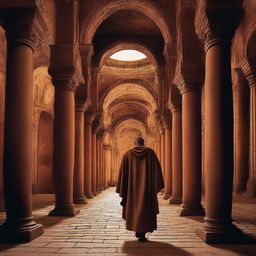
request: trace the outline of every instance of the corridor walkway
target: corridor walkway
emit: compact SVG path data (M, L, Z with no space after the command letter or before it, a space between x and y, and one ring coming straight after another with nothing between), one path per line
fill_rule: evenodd
M72 218L56 217L48 217L47 214L53 207L54 195L33 195L34 215L37 222L43 224L45 228L45 233L31 242L26 244L0 244L0 255L19 256L52 256L61 255L65 256L70 255L74 256L87 255L135 255L139 256L148 255L153 255L157 256L166 255L196 255L200 256L225 255L256 255L256 244L252 245L221 245L211 246L206 244L198 237L194 234L194 230L201 224L203 218L199 217L182 218L177 216L176 212L177 206L170 205L159 196L160 208L160 215L158 215L158 230L151 234L147 243L140 243L135 240L134 233L126 230L121 215L120 199L118 194L114 193L114 188L110 188L103 192L93 199L89 200L87 205L78 205L82 213ZM256 236L256 200L240 197L234 204L233 216L235 223L246 232ZM5 217L1 215L1 223Z

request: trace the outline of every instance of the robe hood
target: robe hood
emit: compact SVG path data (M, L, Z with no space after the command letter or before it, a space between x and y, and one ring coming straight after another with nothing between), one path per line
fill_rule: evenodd
M144 147L134 147L129 150L133 153L132 154L139 158L144 158L146 155L149 149L150 148Z

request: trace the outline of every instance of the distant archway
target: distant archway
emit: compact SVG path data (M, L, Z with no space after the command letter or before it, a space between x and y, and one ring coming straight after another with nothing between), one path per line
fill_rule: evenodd
M38 158L37 168L37 172L36 193L54 193L53 178L53 117L50 113L43 111L40 116L38 132L38 153L37 160Z

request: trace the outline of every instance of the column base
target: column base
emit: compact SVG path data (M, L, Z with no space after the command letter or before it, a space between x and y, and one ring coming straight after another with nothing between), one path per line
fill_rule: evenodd
M170 204L181 204L182 203L182 199L183 198L179 197L172 196L169 201Z
M247 183L247 189L246 193L247 195L252 197L256 197L256 180L249 180Z
M201 205L197 205L199 206L187 207L181 206L181 208L177 210L178 215L182 217L185 216L205 216L205 212L202 206Z
M170 199L171 195L168 193L164 193L163 198L165 200L166 200Z
M96 192L92 192L93 195L96 196L99 194L95 191Z
M109 187L115 187L116 186L116 182L111 182L107 185L109 185Z
M110 187L106 184L104 187L104 189L108 189Z
M246 190L246 184L236 184L235 191L236 194L243 194Z
M91 193L87 193L89 194L85 194L85 195L87 199L91 199L95 196Z
M72 217L77 215L80 211L79 209L75 209L72 204L71 206L63 207L59 206L55 206L55 208L54 209L50 211L48 215L51 216L63 216Z
M77 196L73 198L73 203L78 204L87 204L86 197L82 195L78 196Z
M37 224L32 218L27 218L29 219L22 219L15 223L12 222L14 221L6 221L5 223L0 226L0 242L7 242L24 243L29 242L36 238L44 233L44 229L42 225L41 224Z
M203 226L204 227L198 228L194 233L204 241L209 244L229 243L233 244L242 242L243 238L243 232L238 228L234 225L232 224L229 226L222 226L224 227L217 226L216 228L212 227L211 228Z

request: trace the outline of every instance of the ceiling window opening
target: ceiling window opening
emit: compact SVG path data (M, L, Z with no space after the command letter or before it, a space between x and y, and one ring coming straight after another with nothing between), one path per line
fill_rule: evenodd
M136 61L144 59L148 58L147 57L146 55L136 50L123 50L119 51L110 56L111 59L119 60L120 61Z

